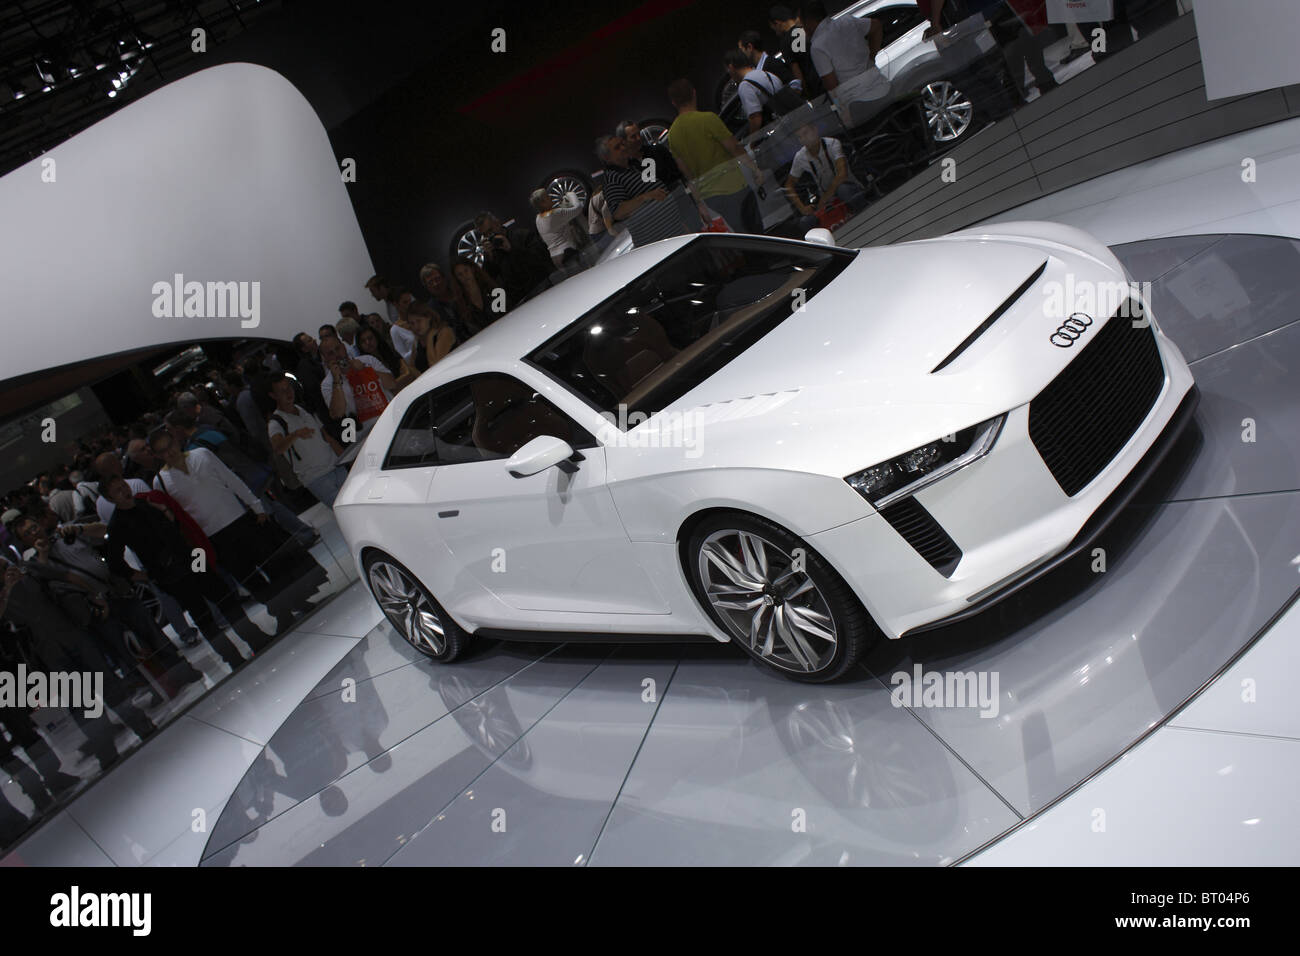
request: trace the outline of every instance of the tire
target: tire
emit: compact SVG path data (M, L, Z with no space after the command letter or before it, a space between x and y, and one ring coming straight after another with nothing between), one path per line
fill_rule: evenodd
M553 172L546 177L541 184L541 188L545 189L557 206L568 192L575 192L585 210L593 190L591 179L587 174L575 169L561 169Z
M949 80L940 80L928 84L921 90L921 101L930 139L940 149L946 150L962 142L980 126L977 120L978 109L973 101Z
M714 112L720 114L724 105L736 94L738 84L728 74L723 73L716 85L714 91Z
M642 140L648 145L665 144L668 130L671 125L671 120L659 118L647 118L638 123L641 133Z
M372 594L392 626L416 651L433 660L447 664L460 656L471 636L457 625L417 577L393 558L381 552L372 552L364 560L364 575ZM412 610L419 610L419 618L412 614Z
M462 225L455 233L449 245L449 258L452 264L462 260L470 261L481 267L484 260L484 255L479 234L471 221Z
M794 534L769 521L743 512L722 512L706 518L693 528L683 550L685 569L697 599L715 623L755 660L781 675L799 682L822 683L842 677L881 634L844 579L818 554ZM793 570L795 549L803 549L803 572Z

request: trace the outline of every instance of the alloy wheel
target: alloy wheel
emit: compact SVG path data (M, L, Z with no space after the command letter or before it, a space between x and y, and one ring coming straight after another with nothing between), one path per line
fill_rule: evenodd
M652 122L640 128L640 135L643 141L647 145L665 144L668 131L668 127L660 123L654 123Z
M462 234L457 241L456 252L457 258L467 260L481 267L484 261L483 238L477 229L471 228Z
M572 193L576 194L580 205L585 206L589 198L588 189L585 183L576 177L562 174L556 176L547 183L546 190L551 199L557 206L562 203L566 195Z
M974 106L964 94L947 81L940 81L926 85L923 91L923 108L932 137L937 142L945 143L957 140L969 129L974 117Z
M698 554L698 570L706 598L736 639L742 642L755 656L780 669L797 673L811 673L827 668L838 648L837 630L827 602L804 566L781 548L752 531L725 529L710 533L701 544Z
M381 608L392 624L415 649L427 655L441 656L447 647L443 624L430 600L423 590L403 569L382 560L373 563L369 568L368 577L373 592Z

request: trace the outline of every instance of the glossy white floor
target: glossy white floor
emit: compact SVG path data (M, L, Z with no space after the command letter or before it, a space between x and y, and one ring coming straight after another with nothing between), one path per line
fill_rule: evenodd
M1300 607L1297 603L1225 674L1164 726L1073 793L969 861L975 865L1055 864L1180 865L1294 865L1300 861L1300 820L1293 796L1300 781L1300 710L1293 689L1300 676ZM1047 219L1078 225L1110 244L1167 236L1239 232L1300 238L1300 119L1225 138L1114 173L1015 209L994 220ZM1243 180L1244 161L1254 160L1255 182ZM1295 542L1293 564L1300 587L1300 542Z
M1032 640L948 641L886 650L866 673L886 674L899 654L943 660L953 647L999 666L1027 705L997 722L895 710L878 678L819 693L761 674L729 648L679 650L493 647L455 667L433 667L405 655L363 588L356 584L165 730L11 853L7 864L57 865L238 865L244 863L640 862L1143 863L1296 863L1300 826L1292 809L1300 718L1287 686L1300 672L1300 609L1294 608L1202 694L1113 765L1088 776L1212 676L1188 665L1187 647L1201 666L1248 640L1299 585L1295 433L1278 461L1245 460L1211 435L1196 467L1137 546L1128 590L1117 575L1102 594L1076 596L1031 623ZM1075 187L1000 218L1045 218L1078 224L1114 244L1174 235L1257 233L1300 237L1300 121L1235 136ZM1300 357L1299 327L1276 315L1232 337L1192 336L1210 419L1239 407L1216 393L1224 379L1247 382L1260 408L1284 392L1251 361L1272 351ZM1088 663L1060 657L1080 619L1099 627L1135 628L1133 651L1121 647L1104 701L1124 718L1073 707L1071 693L1089 680ZM1199 239L1126 253L1163 276L1198 256L1211 268L1254 259L1250 246ZM512 807L508 836L473 821L499 805ZM808 808L808 839L791 839L790 808ZM638 694L644 677L656 679L659 699L647 709ZM339 690L352 677L360 705L339 706ZM1257 160L1257 182L1241 182L1242 158ZM1260 250L1259 260L1286 265L1288 252ZM1107 749L1090 738L1106 733L1124 743ZM1169 555L1190 555L1187 565L1157 566ZM822 744L848 740L847 752Z

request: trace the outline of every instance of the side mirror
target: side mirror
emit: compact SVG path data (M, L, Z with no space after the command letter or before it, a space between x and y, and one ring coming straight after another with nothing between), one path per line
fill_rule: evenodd
M522 478L534 475L554 466L559 466L562 470L570 473L577 470L577 466L568 460L575 457L575 452L568 442L555 436L541 435L526 443L506 462L506 469L514 478Z
M804 236L805 241L828 246L834 246L835 242L834 237L831 231L827 229L818 227L810 230Z

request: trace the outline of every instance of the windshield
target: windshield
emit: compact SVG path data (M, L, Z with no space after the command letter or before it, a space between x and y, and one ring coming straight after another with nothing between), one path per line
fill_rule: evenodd
M719 370L802 307L851 262L855 253L777 240L704 234L646 272L525 359L565 385L625 430L666 407Z

